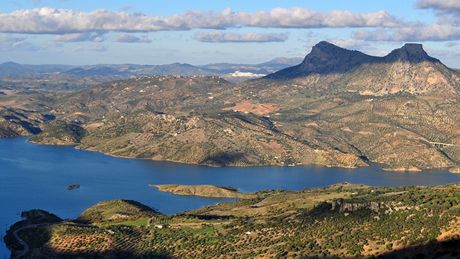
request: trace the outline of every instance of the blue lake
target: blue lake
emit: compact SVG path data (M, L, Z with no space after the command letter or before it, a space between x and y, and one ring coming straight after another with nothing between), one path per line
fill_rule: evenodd
M377 167L370 167L351 170L347 169L307 167L262 167L240 168L231 167L219 168L129 159L115 158L98 153L78 150L68 147L45 146L28 143L26 138L0 139L0 233L2 237L10 225L20 219L20 213L25 210L37 208L48 210L63 218L75 218L86 208L99 201L115 199L130 199L139 201L164 213L171 214L216 203L224 200L178 196L159 192L153 188L149 188L148 184L176 183L181 184L208 184L229 186L237 188L243 192L251 192L269 189L279 189L298 190L310 187L319 187L342 182L358 183L379 186L424 185L436 185L456 182L460 182L460 174L452 174L445 171L434 171L419 173L402 173L386 172ZM0 259L9 258L9 252L0 241ZM66 186L75 183L82 185L78 190L68 191Z

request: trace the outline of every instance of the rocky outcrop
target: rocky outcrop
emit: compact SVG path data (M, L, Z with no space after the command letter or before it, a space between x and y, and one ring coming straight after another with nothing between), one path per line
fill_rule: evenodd
M350 202L343 199L336 199L338 200L333 200L331 203L331 210L333 211L337 211L342 213L347 212L355 212L359 210L367 209L375 213L377 213L381 210L386 208L387 206L382 202L361 202L363 203L355 202Z
M422 44L407 43L403 47L394 50L382 59L386 62L402 62L417 63L424 62L441 63L439 60L428 55L424 49Z

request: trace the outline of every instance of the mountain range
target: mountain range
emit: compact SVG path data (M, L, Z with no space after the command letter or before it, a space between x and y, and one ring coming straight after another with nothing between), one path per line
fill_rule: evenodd
M99 151L117 156L219 166L228 165L246 166L253 165L314 165L345 167L355 167L378 163L389 170L406 171L446 168L457 171L460 165L460 93L459 73L427 54L419 44L407 44L383 57L377 57L339 47L327 42L319 42L300 64L269 74L263 78L234 84L215 76L143 76L104 83L72 93L47 97L46 106L38 114L53 116L54 120L27 121L41 130L31 141L46 144L75 145L79 148ZM10 115L8 124L22 125L20 117L16 122ZM110 70L103 73L111 74Z
M421 44L407 44L383 57L371 56L360 52L344 49L327 42L321 42L314 46L312 50L299 65L283 69L277 72L267 75L266 79L282 80L297 79L300 83L320 74L332 86L332 90L347 91L356 91L364 95L383 95L404 92L415 94L428 94L454 96L460 93L458 72L448 68L437 59L429 56L424 50ZM324 88L323 84L318 88Z
M185 63L176 63L161 65L114 64L84 65L85 66L63 65L33 65L21 64L13 62L8 62L0 64L0 78L18 77L57 74L81 76L117 76L121 77L132 76L163 75L180 75L184 76L193 75L220 75L230 73L237 71L248 72L262 74L268 74L290 66L295 65L301 62L302 58L280 58L282 57L258 64L244 64L218 63L203 65L193 65Z

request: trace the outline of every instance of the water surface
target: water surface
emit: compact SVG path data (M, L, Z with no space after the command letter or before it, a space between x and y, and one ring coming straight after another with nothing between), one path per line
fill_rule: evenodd
M214 168L199 166L116 158L98 153L78 150L68 147L45 146L28 143L26 138L0 139L0 235L3 236L8 227L19 219L21 211L37 208L48 210L63 218L75 218L86 208L99 201L115 199L130 199L139 201L164 213L170 214L213 204L224 200L193 197L176 196L171 194L158 192L155 188L149 188L147 184L208 184L229 186L237 188L243 192L251 192L268 189L279 189L298 190L310 187L318 187L343 182L359 183L378 186L425 185L436 185L460 181L460 174L452 174L445 171L435 171L420 173L402 173L386 172L376 167L348 169L305 167L288 167ZM9 252L0 241L0 259L8 258ZM68 191L66 186L74 183L82 185L78 190Z

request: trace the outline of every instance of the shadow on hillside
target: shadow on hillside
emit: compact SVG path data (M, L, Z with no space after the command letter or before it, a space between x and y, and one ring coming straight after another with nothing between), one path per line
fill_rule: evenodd
M415 258L419 259L430 258L460 258L460 239L458 238L444 241L433 241L426 244L421 245L417 245L386 253L376 258Z
M94 238L94 235L107 233L105 232L96 232L87 234L90 239L92 235L92 242L80 237L85 235L84 231L76 229L70 230L70 235L75 235L75 240L71 237L62 242L55 243L56 247L47 245L53 236L48 225L33 228L33 230L21 230L19 236L23 240L28 244L25 247L15 236L13 227L8 231L7 235L4 239L7 246L12 252L11 259L19 258L24 259L52 259L56 258L63 259L69 258L90 259L115 259L122 258L139 259L162 258L173 258L168 252L161 250L155 250L147 248L144 250L135 250L144 248L138 248L136 242L125 242L121 241L115 242L115 246L102 251L98 251L93 248L99 247L101 249L104 245L111 246L107 243L112 241L106 241L101 237ZM27 221L21 221L12 226L16 229L29 225L23 224ZM92 228L89 226L79 225L79 227ZM92 249L94 251L87 251Z
M243 161L244 159L244 154L242 153L228 153L222 152L220 153L214 154L210 156L209 156L202 161L201 164L206 164L218 166L226 166L234 163Z
M79 252L64 252L55 250L45 246L41 248L39 253L29 253L25 256L20 258L49 259L57 258L68 259L72 258L91 259L110 259L125 258L138 259L161 258L174 258L166 252L160 251L148 251L140 253L136 253L132 251L117 249L109 250L101 252L87 252L83 251ZM406 248L389 252L381 255L368 257L371 258L412 258L416 259L437 258L460 258L460 239L455 239L444 241L435 241L422 245L416 245ZM354 257L320 256L305 256L301 258L311 259L348 258L356 258ZM51 235L43 235L47 237Z
M409 247L385 253L381 255L368 257L366 258L397 259L420 259L443 258L460 258L460 239L456 238L458 239L454 239L443 241L433 241L426 244L420 245L416 245ZM301 258L310 259L320 259L343 258L357 258L351 256L347 257L321 256L307 256Z
M75 258L84 259L116 259L121 258L119 259L126 258L133 259L168 258L174 258L166 253L160 252L148 252L140 254L127 251L123 251L117 250L95 253L80 252L78 253L58 253L54 251L50 250L37 257L33 256L27 258L42 259L49 259L53 258L66 259L71 259Z
M194 218L202 220L227 220L234 219L234 217L233 216L217 215L207 215L191 214L186 215L191 218Z

